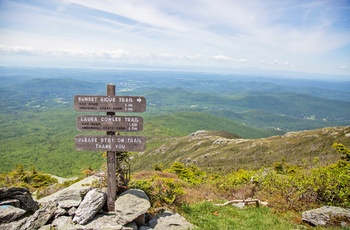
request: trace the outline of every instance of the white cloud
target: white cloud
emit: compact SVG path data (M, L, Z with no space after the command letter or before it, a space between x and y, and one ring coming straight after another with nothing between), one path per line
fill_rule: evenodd
M229 57L224 55L216 55L212 57L212 59L220 61L226 61L224 62L230 61L233 59Z
M286 1L270 1L252 0L248 1L230 0L192 0L164 1L160 0L134 1L112 0L70 0L45 2L45 6L41 6L39 1L35 6L31 2L3 0L3 9L0 8L0 34L1 52L40 56L92 58L118 60L146 60L157 64L157 60L193 63L213 63L217 65L254 67L269 66L269 68L296 68L295 70L302 71L301 66L305 69L319 71L319 66L325 68L326 64L332 63L333 68L347 62L350 54L344 55L342 49L350 47L350 27L348 22L349 4L341 2L311 0L304 3L296 0Z
M339 67L341 69L347 69L348 67L344 65Z

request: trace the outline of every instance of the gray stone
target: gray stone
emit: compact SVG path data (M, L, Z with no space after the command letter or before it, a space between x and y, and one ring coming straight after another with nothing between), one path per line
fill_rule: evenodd
M22 227L26 222L28 218L28 217L24 218L23 218L13 222L9 223L0 224L0 230L17 230L22 228Z
M78 207L82 200L82 197L86 195L87 192L86 189L76 189L72 190L67 190L64 192L58 195L54 200L57 204L58 202L58 207L63 208L68 208L68 209L72 207Z
M52 226L50 225L45 225L41 227L37 230L52 230Z
M122 224L120 225L125 225L133 221L147 212L150 207L150 204L148 196L143 192L145 191L134 189L130 189L130 190L123 192L116 201L115 204L115 214L116 212L117 223Z
M85 225L86 228L91 229L101 229L102 225L104 227L102 228L107 230L112 229L127 229L129 230L131 228L126 228L121 225L120 226L117 222L116 224L115 216L113 215L107 215L97 214L89 223Z
M70 208L68 211L68 215L70 216L74 216L76 212L77 209L74 207Z
M55 211L54 215L54 219L55 219L59 217L67 214L67 211L65 209L59 208Z
M88 191L92 189L92 188L91 184L95 181L99 180L100 179L96 176L89 176L91 177L84 178L84 179L73 184L72 185L57 192L48 196L42 198L37 201L41 204L43 204L49 202L54 202L60 195L65 193L68 191L76 190L80 190L81 192L86 194Z
M195 227L190 223L183 217L177 213L173 213L168 211L164 211L166 212L159 214L152 218L149 222L149 227L153 228L155 230L165 230L163 229L172 230L192 229Z
M51 226L55 227L57 229L70 229L68 228L72 227L72 218L68 216L60 216L60 217L56 219L52 222Z
M26 212L25 210L15 207L11 205L1 205L0 208L0 224L3 223L8 223L14 221L24 215Z
M151 228L148 226L142 226L138 229L141 230L153 230L153 228Z
M47 204L42 208L36 211L33 215L28 218L26 222L21 228L21 229L26 230L38 229L44 225L53 217L55 212L57 209L57 204L53 202L51 202Z
M237 203L233 203L232 205L238 208L243 209L245 207L245 203L244 202L241 202Z
M83 224L87 223L90 220L101 210L104 205L106 201L106 194L101 191L101 190L97 189L93 189L87 193L84 199L79 206L75 213L73 220L74 223Z
M302 215L302 220L314 226L327 226L331 225L334 226L334 225L338 226L345 225L345 226L350 224L350 210L338 207L328 206L322 206L324 207L303 212Z
M133 230L138 230L138 225L134 222L130 222L132 223L128 223L128 224L124 226L130 228Z
M25 210L32 213L39 209L38 203L34 201L28 189L24 188L19 188L13 187L11 188L0 188L0 202L2 203L11 200L17 200L19 201L19 205L17 207ZM12 201L15 202L16 204L16 201Z
M11 200L5 200L0 202L0 206L5 205L9 205L19 208L21 207L21 204L19 200L13 199Z

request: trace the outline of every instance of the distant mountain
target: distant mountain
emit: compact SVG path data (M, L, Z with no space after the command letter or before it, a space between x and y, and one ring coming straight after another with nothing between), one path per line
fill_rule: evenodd
M147 139L147 156L153 159L152 153L172 139L175 142L198 130L212 130L210 136L220 136L224 132L227 138L240 137L249 139L265 138L283 134L290 131L311 130L320 128L350 125L350 81L320 80L245 75L232 73L206 73L202 72L122 70L43 68L0 68L0 172L12 170L17 163L30 167L35 166L39 170L62 176L72 176L78 174L86 167L98 168L104 160L100 157L101 153L91 152L79 152L74 149L74 136L80 132L76 128L76 115L81 114L73 110L73 96L79 94L106 95L106 84L112 83L116 85L116 95L125 95L144 96L147 101L146 113L128 114L144 117L144 130L139 133L124 133L120 135L144 135ZM211 152L211 145L205 138L194 147L186 146L193 152L203 148L202 143L206 143L208 153L201 152L202 156ZM178 146L183 152L174 151L179 157L188 150ZM175 157L160 158L168 162ZM282 149L286 145L282 140L280 144ZM188 139L184 146L193 140ZM235 145L230 153L234 153ZM120 112L116 115L126 115ZM145 166L137 165L140 169ZM223 155L226 160L231 159ZM171 156L172 152L166 152ZM280 156L274 156L275 160ZM151 167L151 161L147 167Z

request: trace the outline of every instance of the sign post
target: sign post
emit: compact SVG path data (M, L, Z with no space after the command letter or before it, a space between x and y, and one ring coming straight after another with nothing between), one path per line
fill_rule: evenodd
M116 152L114 151L107 151L107 207L108 211L113 211L115 210L116 190ZM115 85L110 84L108 85L107 86L107 96L115 96ZM107 131L107 135L111 135L114 136L116 132L112 131ZM107 112L107 115L114 116L116 112Z
M83 95L76 95L74 98L74 107L76 111L84 111L107 112L105 116L85 115L79 115L77 118L77 129L81 131L106 131L106 135L76 135L75 140L75 146L77 150L100 151L107 151L107 207L109 212L115 212L116 188L116 155L128 151L144 151L146 139L141 136L124 136L116 135L116 132L134 132L143 130L143 118L138 116L115 116L115 112L144 112L146 109L146 98L139 96L115 96L115 85L107 85L107 96Z

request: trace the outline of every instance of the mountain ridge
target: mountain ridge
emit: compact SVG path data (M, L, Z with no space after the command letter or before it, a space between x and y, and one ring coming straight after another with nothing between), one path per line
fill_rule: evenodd
M194 164L207 171L222 171L226 172L241 169L257 169L270 166L276 162L283 162L294 165L306 167L312 167L312 162L316 162L320 165L326 165L335 162L340 159L340 155L332 148L332 144L336 142L344 144L346 146L350 146L350 126L343 126L339 127L330 127L319 129L294 132L289 132L283 135L280 135L257 139L227 138L216 131L216 132L202 130L183 137L168 137L161 146L133 156L131 163L133 170L150 170L154 164L162 164L168 168L175 160L187 164Z

